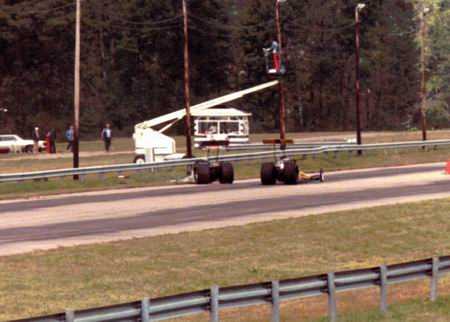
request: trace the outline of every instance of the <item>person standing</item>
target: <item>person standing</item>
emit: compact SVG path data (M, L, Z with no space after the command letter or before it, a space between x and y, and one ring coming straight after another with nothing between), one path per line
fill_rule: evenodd
M105 126L106 127L102 129L101 135L101 139L104 141L105 151L107 152L111 151L110 150L112 139L112 131L108 122Z
M34 153L39 153L39 149L40 133L39 127L36 126L33 131L32 136L33 141L34 145L33 150Z
M50 154L51 152L51 140L50 136L51 136L50 130L49 130L46 135L45 140L45 146L46 152Z
M47 134L50 147L49 148L49 153L54 154L56 153L56 132L53 128L49 130L48 134Z
M69 151L73 152L73 148L74 134L74 129L72 125L66 130L65 136L68 144L66 150L71 150Z
M283 66L282 65L280 53L280 46L277 41L273 41L270 47L268 48L264 48L264 52L268 55L270 53L272 53L273 65L273 69L269 69L270 74L271 73L282 73Z

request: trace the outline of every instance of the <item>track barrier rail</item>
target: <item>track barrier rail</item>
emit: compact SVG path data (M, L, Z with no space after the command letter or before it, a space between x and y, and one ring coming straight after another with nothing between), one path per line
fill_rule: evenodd
M114 306L77 311L68 310L63 313L42 317L20 320L16 322L93 322L116 321L160 321L203 313L209 314L211 322L220 322L220 311L230 308L238 308L259 305L271 305L272 311L271 322L280 322L280 303L291 300L316 297L324 295L328 296L328 316L330 321L337 321L337 295L343 292L375 287L380 289L380 309L383 313L388 311L388 301L387 290L390 285L428 278L430 282L430 301L436 301L438 294L438 279L450 272L450 256L443 256L399 264L325 274L280 281L270 281L262 283L221 288L214 286L206 290L153 299L146 298L140 301Z
M100 175L108 173L119 173L177 167L186 166L192 166L197 162L203 161L218 162L237 162L257 160L262 160L274 158L285 158L305 157L309 155L316 155L330 153L336 154L345 152L350 153L357 151L366 151L398 149L427 148L436 148L444 146L450 146L450 140L435 140L433 141L417 141L386 143L360 145L350 144L323 146L308 148L298 148L288 147L284 150L276 149L270 150L270 146L266 146L269 150L237 154L233 154L204 158L182 159L172 160L142 164L129 164L87 167L72 169L63 169L21 173L0 174L0 183L9 182L16 182L30 180L39 180L77 175L81 177L87 175L95 174Z

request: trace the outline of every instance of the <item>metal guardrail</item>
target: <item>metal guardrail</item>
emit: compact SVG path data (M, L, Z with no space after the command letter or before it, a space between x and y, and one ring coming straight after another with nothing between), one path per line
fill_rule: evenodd
M42 317L19 320L21 322L93 322L116 321L160 321L202 313L208 313L211 322L219 322L219 312L224 309L245 307L264 304L270 304L272 308L272 322L280 322L280 303L284 301L316 297L323 295L328 296L328 315L330 321L337 321L337 293L375 287L380 288L380 310L386 313L388 309L388 302L387 291L389 285L407 282L430 277L430 299L433 301L437 299L439 278L450 272L450 256L445 256L400 264L318 275L288 280L266 282L262 283L221 288L215 285L211 289L160 298L150 299L119 305L80 311L67 311L63 313Z
M274 145L270 145L262 143L252 143L248 144L236 144L230 145L225 148L228 151L249 151L268 150L272 149L278 150L281 146L278 144ZM299 143L289 144L288 147L289 149L310 148L315 148L323 146L353 145L357 144L343 141L322 141L320 142L315 142Z
M450 146L450 140L436 140L434 141L416 141L389 143L369 144L363 145L347 144L331 146L324 146L312 148L293 148L289 147L285 150L273 150L253 152L237 154L223 155L214 157L204 158L183 159L149 163L145 164L130 164L103 166L87 167L75 169L64 169L22 173L0 174L0 183L5 182L13 182L44 179L77 175L82 176L93 174L118 173L176 167L193 165L197 162L202 161L208 161L215 162L220 161L237 162L268 159L272 158L295 157L321 154L326 153L354 152L359 150L364 151L429 147Z

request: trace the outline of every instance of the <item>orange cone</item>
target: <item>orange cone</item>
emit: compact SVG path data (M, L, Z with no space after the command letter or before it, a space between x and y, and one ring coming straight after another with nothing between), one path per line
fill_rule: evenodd
M447 160L446 169L445 170L446 174L449 174L450 176L450 159L448 162Z

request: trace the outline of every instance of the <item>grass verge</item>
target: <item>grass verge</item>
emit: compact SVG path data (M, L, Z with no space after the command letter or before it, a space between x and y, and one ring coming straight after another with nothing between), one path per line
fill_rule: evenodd
M119 242L76 247L0 258L0 320L4 320L58 312L67 308L80 309L132 301L148 296L156 297L207 288L214 284L225 286L276 279L294 278L319 273L401 262L450 253L450 239L448 235L450 228L450 199L443 200L351 211L221 229L162 236ZM349 310L354 310L355 306L349 305Z

